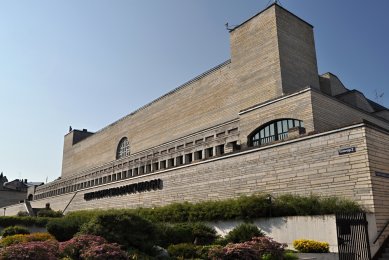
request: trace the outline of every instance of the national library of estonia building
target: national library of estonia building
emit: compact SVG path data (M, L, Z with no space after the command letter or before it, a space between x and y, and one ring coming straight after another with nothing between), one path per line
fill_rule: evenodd
M313 29L311 25L278 5L275 3L230 31L231 59L213 68L95 133L84 130L71 130L64 138L63 159L61 179L30 189L28 196L33 208L42 208L48 202L54 210L74 211L88 209L128 208L161 206L176 202L198 202L206 200L217 200L259 193L268 193L274 195L285 193L344 197L358 202L375 215L378 230L382 229L389 217L389 110L365 97L360 91L347 89L333 73L318 75ZM16 214L20 209L19 204L7 208L7 214Z

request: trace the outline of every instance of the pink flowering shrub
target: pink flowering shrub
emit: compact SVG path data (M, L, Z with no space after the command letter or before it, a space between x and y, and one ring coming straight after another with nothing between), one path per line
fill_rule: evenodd
M124 260L128 259L127 253L120 249L120 246L114 243L112 244L108 243L104 243L106 244L95 245L88 248L82 251L81 258L87 260L109 260L113 259L118 260Z
M243 243L229 244L222 248L218 247L214 248L209 251L208 256L211 259L220 259L227 260L238 259L253 260L260 259L264 255L270 255L278 259L282 259L282 258L286 244L282 244L275 241L271 238L267 237L255 237L251 240Z
M0 259L8 260L13 260L36 259L55 260L59 259L58 250L58 242L51 240L46 241L35 241L24 243L15 244L7 247L2 248L0 252Z
M103 237L92 235L79 235L65 242L61 242L59 248L62 257L69 257L74 260L81 259L92 259L96 260L103 259L127 259L126 253L120 249L120 246L116 244L111 244L106 241ZM121 258L122 255L125 258Z

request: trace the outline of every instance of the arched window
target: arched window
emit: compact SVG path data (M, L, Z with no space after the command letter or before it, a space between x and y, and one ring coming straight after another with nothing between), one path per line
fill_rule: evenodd
M129 155L130 154L129 143L127 138L125 137L120 140L120 141L117 148L116 158L119 159L120 159Z
M254 146L258 146L278 140L282 140L288 137L288 133L290 128L297 127L304 127L303 121L294 119L281 119L279 120L273 121L269 123L264 125L252 133L249 137L249 141L250 145Z

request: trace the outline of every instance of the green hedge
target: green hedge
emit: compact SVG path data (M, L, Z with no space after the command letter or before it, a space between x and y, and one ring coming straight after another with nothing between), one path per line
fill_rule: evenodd
M2 216L4 217L0 217L0 227L5 228L11 226L19 225L26 226L32 226L34 225L40 227L45 227L46 225L52 218L44 217L27 217L9 216Z
M168 222L173 223L214 221L238 219L248 220L263 217L302 216L324 215L328 214L345 213L364 212L363 208L357 203L353 201L337 197L320 197L316 195L304 196L288 194L276 197L269 200L269 195L263 194L256 194L258 195L244 196L233 199L229 199L218 201L207 201L194 204L186 202L180 203L176 203L161 207L151 208L126 209L116 210L109 210L117 213L124 212L136 214L153 222ZM63 218L72 217L80 217L89 219L104 212L103 210L89 210L83 211L71 212Z

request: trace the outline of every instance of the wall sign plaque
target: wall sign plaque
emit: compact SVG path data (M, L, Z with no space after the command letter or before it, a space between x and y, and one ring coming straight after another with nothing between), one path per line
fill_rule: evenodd
M338 150L338 154L341 155L345 154L354 153L356 152L356 147L345 147L347 148L342 148Z
M156 179L154 180L141 182L127 185L118 187L111 188L97 191L86 193L84 195L84 200L88 200L86 201L97 199L109 197L120 196L120 195L131 194L149 191L155 190L159 190L163 188L163 181L160 179Z

